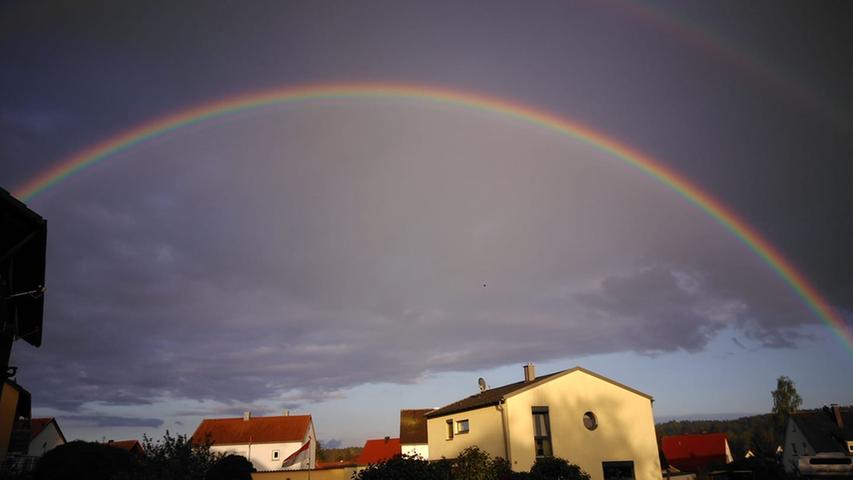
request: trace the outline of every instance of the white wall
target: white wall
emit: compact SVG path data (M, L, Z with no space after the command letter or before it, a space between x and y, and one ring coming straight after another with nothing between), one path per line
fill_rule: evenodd
M785 443L783 446L783 466L788 473L798 470L798 465L799 457L813 455L817 452L809 445L806 438L797 426L793 419L789 418L786 430L785 439Z
M54 423L51 422L35 437L30 442L27 454L31 456L40 456L56 447L65 443L56 427Z
M296 463L285 470L297 470L314 468L316 464L316 443L313 423L311 423L305 437L302 442L264 443L252 443L251 446L245 444L239 445L217 445L211 446L211 451L227 454L234 454L243 456L250 460L256 470L260 471L277 470L282 470L282 462L303 445L307 441L311 441L308 460ZM275 449L279 451L278 459L273 460L273 453Z
M424 459L429 459L429 451L428 444L409 444L405 445L401 445L401 453L405 455L414 456L419 456Z

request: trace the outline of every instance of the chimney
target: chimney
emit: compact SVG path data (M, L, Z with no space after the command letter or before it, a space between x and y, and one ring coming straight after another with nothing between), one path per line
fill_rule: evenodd
M384 442L387 444L390 440L390 437L389 436L385 436L384 438Z
M523 365L524 373L524 379L525 383L530 383L536 379L535 370L535 365L529 361L524 367Z
M245 421L249 421L251 418L251 411L244 411L243 416L243 420Z
M289 416L290 414L290 413L289 409L284 409L282 412L282 416Z
M840 407L839 404L835 404L831 404L832 413L834 416L835 421L838 428L843 429L844 425Z

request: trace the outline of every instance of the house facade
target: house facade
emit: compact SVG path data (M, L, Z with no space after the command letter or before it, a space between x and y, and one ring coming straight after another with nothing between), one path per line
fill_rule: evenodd
M431 412L435 409L404 409L400 411L400 435L401 453L410 456L418 456L424 459L429 459L429 452L426 414Z
M45 418L35 418L31 419L30 441L28 446L27 455L32 456L40 456L58 446L65 444L66 440L55 418L51 417Z
M241 455L248 459L257 471L284 470L302 470L314 468L316 460L316 437L311 415L290 415L259 417L254 417L247 411L242 418L204 419L191 437L194 443L212 442L211 451L227 454Z
M484 390L477 394L427 413L429 459L454 458L466 447L476 446L493 456L508 459L514 471L528 471L538 457L558 456L578 465L595 480L607 480L616 478L661 479L661 471L652 411L652 397L588 370L578 367L538 377L532 364L524 366L524 381Z
M782 459L786 473L805 475L853 475L853 407L842 407L837 404L820 410L796 412L790 415L786 428L785 441Z

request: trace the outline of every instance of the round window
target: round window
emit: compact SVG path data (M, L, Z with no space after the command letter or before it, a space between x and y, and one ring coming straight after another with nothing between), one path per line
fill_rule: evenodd
M597 428L598 424L595 414L589 411L584 414L583 419L583 423L585 427L589 430L594 430Z

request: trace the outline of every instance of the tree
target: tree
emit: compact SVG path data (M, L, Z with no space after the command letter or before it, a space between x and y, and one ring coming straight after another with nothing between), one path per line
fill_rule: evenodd
M167 430L162 440L155 442L147 436L143 436L143 446L145 453L145 458L143 462L146 478L165 480L203 480L209 470L222 456L210 450L211 442L194 443L185 435L172 436Z
M780 376L777 380L777 388L771 392L773 400L773 407L772 411L777 428L784 428L784 425L789 415L799 409L802 404L802 398L798 393L792 380L786 376Z

